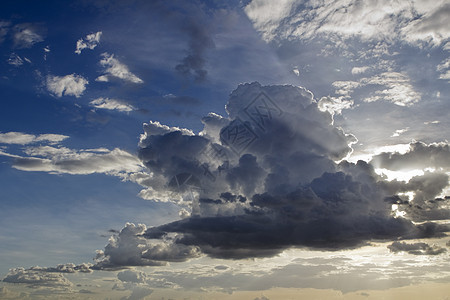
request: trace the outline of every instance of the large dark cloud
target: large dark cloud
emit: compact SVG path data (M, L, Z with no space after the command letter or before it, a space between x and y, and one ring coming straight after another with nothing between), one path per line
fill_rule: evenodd
M172 201L175 195L182 195L178 203L184 206L183 220L147 229L143 235L148 239L162 239L169 234L178 234L174 244L200 248L202 252L213 257L236 258L272 256L290 247L306 247L331 250L357 247L375 239L415 238L437 236L449 229L445 226L428 223L416 226L409 219L394 216L391 208L394 200L388 196L414 189L418 199L432 199L449 183L446 174L428 174L414 179L408 184L395 182L387 184L374 170L373 166L361 161L355 164L346 162L336 163L351 152L350 145L356 141L355 137L332 125L332 119L330 113L320 111L311 93L304 89L291 86L262 86L258 83L240 85L231 95L227 107L228 117L211 114L203 119L204 130L197 135L187 130L167 127L154 122L145 125L145 132L140 141L140 157L153 174L141 183L148 187L146 198L155 200Z

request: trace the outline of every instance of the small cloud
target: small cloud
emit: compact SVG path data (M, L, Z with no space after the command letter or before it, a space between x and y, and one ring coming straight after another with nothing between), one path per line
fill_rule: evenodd
M399 129L394 132L391 136L392 137L397 137L406 132L409 130L409 127L407 127L403 129Z
M24 62L22 58L15 53L11 53L11 54L7 61L8 63L9 64L17 67L23 65Z
M129 112L135 110L135 108L131 105L126 103L121 100L116 99L104 98L98 98L92 101L91 100L90 105L97 109L118 110L116 111L125 112Z
M47 60L47 54L51 52L50 48L51 47L47 46L43 48L44 54L43 58L45 59L43 60Z
M365 73L368 69L370 69L369 67L365 66L363 67L353 67L351 71L352 74L354 75L361 74Z
M143 80L137 77L136 75L129 71L128 67L116 59L113 54L109 54L105 52L102 54L102 58L99 64L104 67L104 71L106 74L97 77L96 81L105 82L109 81L109 77L114 77L128 81L134 83L143 83Z
M29 23L19 24L14 26L13 31L13 38L15 47L20 48L28 48L32 47L35 43L42 42L44 39L42 33L43 29L36 25Z
M85 90L88 82L85 78L80 75L71 74L64 76L58 76L48 75L46 81L46 86L48 91L58 98L64 95L69 96L69 95L77 97L77 98L81 96Z
M346 99L345 97L322 97L318 102L318 107L320 111L327 111L332 115L339 114L337 115L342 114L342 110L347 109L351 109L354 103L353 100Z
M436 68L437 71L441 73L439 77L439 79L450 80L450 58L447 58L439 64Z
M99 44L102 33L101 31L100 31L96 33L88 34L84 39L82 38L77 41L75 53L80 54L81 54L82 50L84 49L88 49L92 50Z
M396 241L389 245L388 248L391 252L395 253L402 252L406 252L413 255L438 255L446 252L447 250L444 248L440 247L436 245L431 246L426 243L416 243L408 244L404 242L398 242Z
M296 76L300 76L300 72L298 68L295 68L292 70L293 72Z

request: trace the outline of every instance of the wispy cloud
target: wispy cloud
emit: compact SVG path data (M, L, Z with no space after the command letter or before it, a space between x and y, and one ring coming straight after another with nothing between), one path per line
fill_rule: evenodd
M101 31L100 31L96 33L88 34L84 39L82 38L77 41L75 53L80 55L83 49L88 49L92 50L99 44L102 33Z
M269 41L279 39L313 39L321 36L330 37L334 35L344 39L359 38L364 41L384 40L388 42L402 41L419 46L424 43L429 43L434 46L438 45L450 37L450 31L446 25L445 19L448 14L450 7L445 1L425 2L393 2L385 0L363 5L359 2L342 0L330 2L305 1L283 1L275 5L271 1L259 0L253 0L245 7L245 11L254 24L255 28L261 32L265 40Z
M75 74L69 74L71 75L60 76L48 75L46 79L46 86L48 91L57 97L62 97L63 95L68 96L74 96L78 98L83 94L86 89L86 85L88 84L88 80L83 77L83 76Z
M93 149L79 150L74 150L63 147L40 146L26 148L25 153L29 156L16 156L12 164L14 168L25 171L40 171L58 174L84 174L103 173L122 177L131 172L137 172L142 170L142 165L138 158L131 154L118 148L106 151Z
M11 24L9 21L0 21L0 42L1 44L4 40L4 39L10 28L9 28Z
M28 23L24 23L22 24L18 24L13 27L13 38L15 47L20 48L30 48L35 44L44 40L43 33L42 35L43 29L39 25Z
M118 110L116 111L125 112L129 112L135 110L135 109L132 105L128 104L123 101L118 99L105 98L101 98L103 97L92 100L90 103L90 105L97 109Z
M421 94L415 90L409 78L406 74L397 72L385 72L369 77L364 77L357 81L337 81L333 82L333 85L336 89L335 93L343 96L350 97L358 89L362 94L369 94L361 99L365 102L384 101L393 103L400 106L410 106L418 102L421 98ZM364 88L366 88L366 93L364 89Z
M100 61L100 65L104 67L105 74L97 77L96 81L105 82L109 81L109 77L115 77L127 81L134 83L143 83L143 80L139 78L134 74L129 71L128 67L115 58L113 54L103 53L102 56L103 57Z
M11 53L10 57L8 59L8 64L12 65L17 67L23 65L24 63L24 61L28 63L32 63L31 62L28 58L24 57L23 59L18 55L15 53Z
M46 134L36 135L28 134L20 132L9 132L5 133L0 133L0 143L7 144L15 144L24 145L33 143L44 142L48 142L52 144L58 143L70 137L69 136L57 134Z

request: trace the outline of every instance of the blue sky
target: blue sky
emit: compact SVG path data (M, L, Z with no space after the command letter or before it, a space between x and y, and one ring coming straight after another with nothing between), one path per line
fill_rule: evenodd
M449 129L450 33L447 23L450 7L447 1L377 1L369 4L356 1L133 1L2 1L0 12L0 227L0 298L155 299L165 298L218 299L281 299L303 297L361 299L383 297L422 297L426 291L433 298L445 297L448 289L449 217L450 133Z

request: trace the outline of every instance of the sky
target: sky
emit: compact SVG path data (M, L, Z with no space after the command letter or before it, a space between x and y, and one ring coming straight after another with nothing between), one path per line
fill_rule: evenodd
M448 299L450 295L450 144L450 55L449 1L396 1L314 0L192 1L19 1L3 0L0 5L0 299L358 299Z

